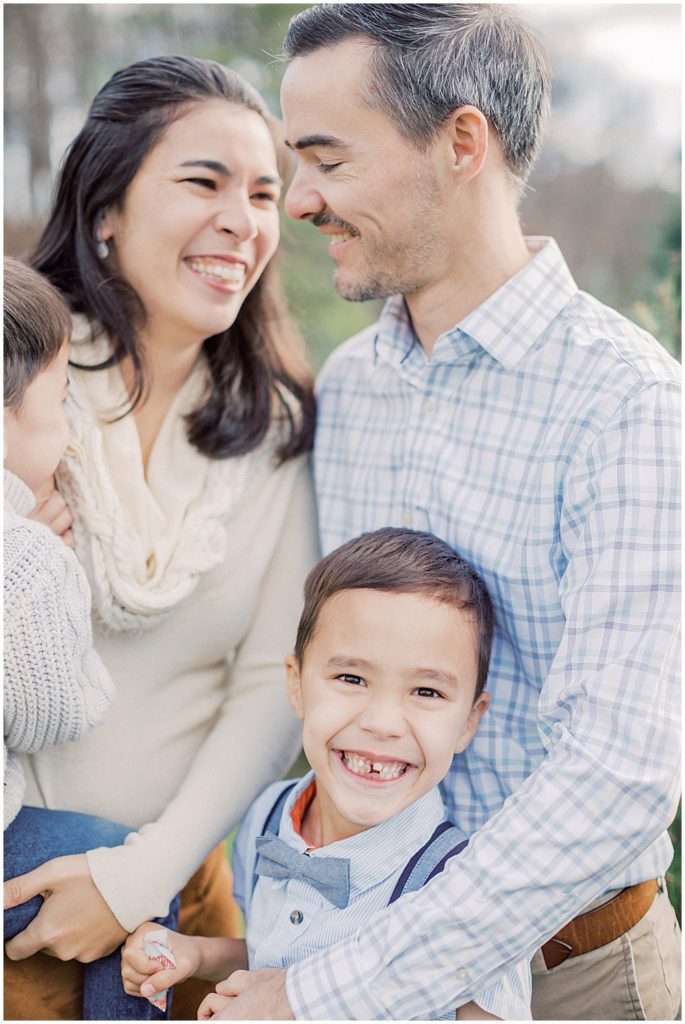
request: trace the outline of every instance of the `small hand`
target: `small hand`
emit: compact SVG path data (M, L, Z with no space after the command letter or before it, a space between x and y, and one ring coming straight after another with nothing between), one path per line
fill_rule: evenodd
M71 529L72 523L72 516L62 496L52 482L37 494L37 503L28 517L47 526L69 546L74 547L73 533Z
M231 1003L235 1002L235 998L228 996L221 996L215 992L210 994L204 998L197 1011L197 1019L200 1021L215 1019L221 1019L216 1016L224 1009L230 1007Z
M6 943L5 950L11 961L24 959L40 951L64 960L74 959L87 963L105 956L121 945L127 934L119 924L93 882L85 854L55 858L30 872L7 881L4 885L4 909L16 906L38 895L42 895L45 901L39 912L26 929Z
M138 927L128 938L122 950L122 978L125 991L130 995L148 997L162 991L195 975L199 968L200 958L194 938L168 930L168 943L173 952L177 966L173 968L164 968L148 958L144 950L144 937L147 932L159 929L159 925L152 922L146 922Z
M208 996L202 1003L198 1012L198 1019L241 1020L290 1020L294 1019L285 991L286 969L263 969L252 971L236 971L228 978L217 985L215 996ZM227 1000L220 1006L216 997L221 997ZM199 1016L201 1011L207 1014L203 1017Z

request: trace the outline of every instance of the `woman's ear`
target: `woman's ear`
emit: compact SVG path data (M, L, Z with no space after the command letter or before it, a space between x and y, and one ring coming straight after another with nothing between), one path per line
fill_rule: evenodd
M461 753L466 749L472 740L478 728L481 718L489 706L491 698L489 693L483 691L474 703L465 724L454 751L456 753Z
M110 209L106 209L100 211L97 217L95 228L96 241L106 242L113 237L115 229L115 213Z
M290 706L297 717L302 720L304 716L302 694L300 671L300 666L298 661L294 654L289 654L285 660L285 665L287 673L287 689Z

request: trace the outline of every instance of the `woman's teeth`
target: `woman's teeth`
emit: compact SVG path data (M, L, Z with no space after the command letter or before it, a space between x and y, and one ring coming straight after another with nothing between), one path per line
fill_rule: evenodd
M195 272L232 284L240 284L244 281L246 273L246 268L244 264L240 263L229 263L222 261L203 258L193 258L187 260L188 266Z
M359 755L346 752L342 752L342 758L345 764L353 773L361 775L375 775L381 778L388 779L392 779L397 778L405 772L408 765L404 762L397 762L393 763L383 762L374 762Z

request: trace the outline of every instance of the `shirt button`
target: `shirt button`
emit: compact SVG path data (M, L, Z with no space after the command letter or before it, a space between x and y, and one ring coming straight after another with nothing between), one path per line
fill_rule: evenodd
M466 969L461 969L456 972L456 979L459 981L467 981L469 977L469 973Z
M295 925L299 925L303 920L303 913L299 910L293 910L290 914L290 919L291 923Z
M412 513L408 511L403 514L402 520L403 526L407 528L411 528L413 524L413 518Z
M428 415L433 415L436 411L437 407L435 401L429 399L424 402L423 409L424 413Z

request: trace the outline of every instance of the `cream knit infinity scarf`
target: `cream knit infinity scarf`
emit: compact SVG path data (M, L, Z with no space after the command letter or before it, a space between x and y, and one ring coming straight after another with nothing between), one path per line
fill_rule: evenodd
M215 461L199 453L187 440L184 415L196 407L206 385L206 366L201 358L168 411L150 455L146 477L134 417L130 414L112 423L127 408L128 398L118 366L92 372L71 368L67 411L72 440L57 473L59 487L71 511L77 554L87 573L93 593L94 614L104 627L117 631L143 630L157 623L195 589L200 576L221 562L226 546L226 521L244 494L249 475L268 466L274 448L267 443L246 456ZM76 317L71 357L80 364L95 364L106 359L110 351L107 337L91 338L91 329L83 317Z

